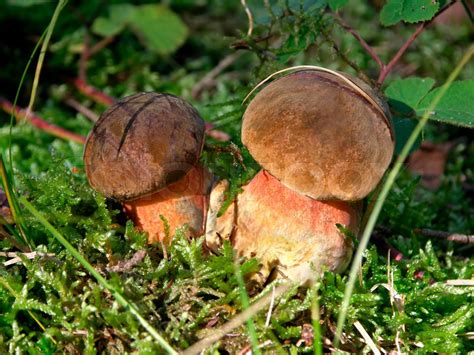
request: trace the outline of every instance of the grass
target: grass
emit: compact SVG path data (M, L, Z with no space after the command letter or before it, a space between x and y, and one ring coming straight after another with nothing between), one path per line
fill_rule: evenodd
M403 169L402 163L414 138L409 142L395 164L371 216L349 275L326 273L313 288L304 288L294 285L269 284L255 296L249 298L243 281L258 268L258 260L237 260L230 245L226 243L217 255L203 256L203 239L187 240L182 230L178 231L165 255L159 245L148 245L144 236L125 220L119 206L97 194L88 187L82 168L81 145L52 137L27 125L0 128L0 146L10 151L10 160L15 169L2 168L2 181L11 206L24 206L16 225L0 225L8 233L37 253L32 260L18 252L20 261L8 266L0 264L0 352L54 353L59 352L173 352L182 350L216 352L223 349L230 353L252 348L255 353L273 350L279 353L319 353L336 349L357 353L370 349L356 327L365 329L378 346L388 351L464 353L474 350L472 343L474 287L450 286L446 280L471 278L474 272L471 246L461 246L441 240L431 240L412 232L416 228L422 227L469 232L474 229L474 206L461 185L464 180L473 178L473 142L460 143L447 168L441 189L434 193L421 187L418 180ZM202 99L212 104L199 106L206 117L221 123L237 143L239 138L240 103L244 90L235 90L231 78L224 77L214 96ZM232 195L259 169L242 146L245 168L227 153L205 152L204 163L232 181ZM75 132L86 134L91 124L79 114L74 121L68 112L52 94L44 102L39 111ZM390 261L384 248L367 244L378 216L379 225L387 229L383 237L405 255L401 262ZM177 68L173 73L178 90L185 92L195 83L192 72ZM103 79L96 63L91 62L92 79L98 86ZM445 127L429 125L426 131L429 135L446 135ZM0 244L1 252L15 250L12 239L2 238ZM314 336L308 343L302 333L311 324ZM412 137L418 135L428 117L423 117ZM447 213L446 205L459 206L454 212ZM142 86L156 85L150 77ZM124 94L118 83L115 95ZM168 77L163 85L173 86ZM32 82L38 83L39 71ZM47 30L50 38L54 25ZM472 55L472 47L466 55Z

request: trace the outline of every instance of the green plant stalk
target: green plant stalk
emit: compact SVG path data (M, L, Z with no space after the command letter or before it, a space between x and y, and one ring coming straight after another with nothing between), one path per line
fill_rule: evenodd
M47 49L56 23L60 13L67 3L67 0L59 0L47 29L45 38L44 39L39 56L34 79L31 92L29 104L27 110L27 114L32 111L35 99L41 71Z
M237 262L237 258L234 262L235 275L239 286L241 300L243 309L246 310L250 307L250 303L248 295L246 290L245 285L238 261ZM247 324L247 328L249 335L252 347L253 353L257 355L261 353L258 347L258 339L254 322L252 317L249 317L246 322Z
M426 110L404 146L385 182L378 197L361 238L359 246L353 260L348 281L346 285L345 292L338 319L336 333L333 340L334 346L337 348L347 316L347 312L350 304L350 299L354 289L355 284L365 250L381 210L391 188L403 165L403 164L418 136L427 122L431 114L452 83L456 78L474 53L474 45L471 45L449 77L437 95Z
M314 355L323 355L322 338L320 323L320 318L319 301L318 296L319 298L319 282L313 286L313 296L312 301L311 312L313 331L313 349Z
M104 277L100 275L86 259L61 235L45 218L33 205L28 202L24 196L20 196L19 202L24 205L41 224L66 248L70 254L74 256L89 273L105 288L110 292L121 306L126 310L131 312L148 332L167 352L169 354L177 355L178 354L164 338L154 329L152 325L143 318L134 304L130 302L107 281Z
M4 163L3 152L0 156L0 179L9 204L13 219L14 223L18 226L20 233L19 233L28 248L32 251L33 245L29 240L24 232L23 219L19 211L21 211L19 207L17 199L15 193L13 183L13 174L9 174Z

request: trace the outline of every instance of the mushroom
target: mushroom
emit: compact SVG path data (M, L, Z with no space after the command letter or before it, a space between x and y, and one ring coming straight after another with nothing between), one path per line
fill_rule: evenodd
M278 275L300 282L313 281L317 271L326 270L340 272L346 268L351 258L353 247L353 240L340 231L337 224L343 225L356 236L359 227L362 205L360 201L375 188L390 163L394 148L394 137L388 109L375 92L366 85L342 73L315 70L304 70L281 77L268 85L257 94L245 111L242 127L242 140L254 158L263 168L243 190L228 210L217 220L215 228L209 229L205 239L210 249L216 249L228 237L239 254L249 257L257 256L262 262L262 270L253 279L262 284L274 269ZM213 201L219 200L212 191L211 196L211 211Z
M122 99L113 105L104 112L91 131L87 139L84 152L84 161L86 174L91 186L106 197L122 202L125 211L138 227L147 232L149 243L160 241L168 244L177 227L187 224L189 234L193 236L201 235L204 231L207 201L213 178L212 174L198 162L204 144L204 122L195 109L182 99L169 94L147 93L140 93Z

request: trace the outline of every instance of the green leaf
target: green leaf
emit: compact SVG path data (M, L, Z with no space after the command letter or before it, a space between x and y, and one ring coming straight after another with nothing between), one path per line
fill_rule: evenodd
M430 78L421 78L413 77L411 78L395 80L386 88L385 94L389 100L390 107L398 114L409 116L415 114L421 117L441 88L431 90L434 84L434 80ZM431 116L430 119L455 125L474 128L474 80L470 80L456 81L450 86L446 93L441 99Z
M383 8L380 14L380 22L385 26L389 26L394 25L401 21L410 23L414 23L422 21L426 21L432 19L439 9L439 2L431 0L389 0Z
M421 100L425 97L432 88L435 82L435 80L431 78L425 78L412 77L404 79L399 79L392 82L385 90L385 95L388 97L390 106L400 113L408 115L409 114L416 109Z
M446 93L441 99L431 116L431 119L438 121L465 127L474 128L474 80L456 81L450 86ZM435 97L441 88L436 88L429 93L419 104L416 108L417 115L422 115Z
M100 17L95 20L92 25L92 30L95 34L100 35L105 37L110 36L114 36L120 33L125 27L130 18L135 11L135 7L129 4L117 4L109 7L109 17Z
M328 4L331 9L331 10L336 11L343 7L344 6L348 3L348 0L327 0Z
M145 46L149 49L159 54L168 54L173 52L183 44L188 34L188 30L186 26L177 15L165 6L150 4L136 7L130 19L131 30L136 34Z

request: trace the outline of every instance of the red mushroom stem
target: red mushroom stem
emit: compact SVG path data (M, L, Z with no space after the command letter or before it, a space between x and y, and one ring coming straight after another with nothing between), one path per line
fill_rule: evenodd
M148 233L148 239L149 243L161 242L168 245L171 241L171 238L179 227L186 225L188 227L187 232L190 237L196 237L204 233L208 202L208 198L213 180L213 175L204 167L199 164L193 168L182 178L178 181L155 193L147 197L142 197L138 200L123 202L123 206L126 213L134 222L137 227Z

